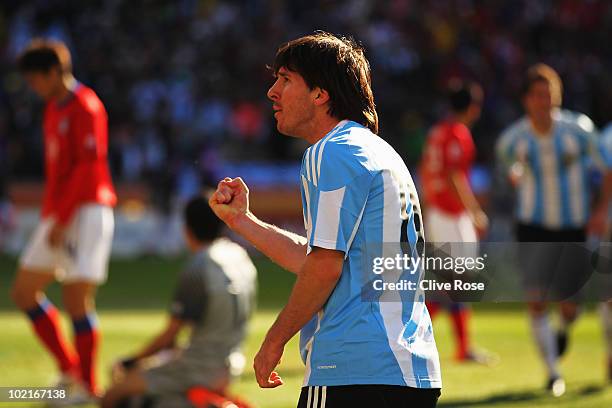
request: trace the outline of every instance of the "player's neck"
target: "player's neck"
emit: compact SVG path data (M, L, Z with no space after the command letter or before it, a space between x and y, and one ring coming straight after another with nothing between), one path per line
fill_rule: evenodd
M341 120L337 118L328 115L324 115L317 120L313 121L313 128L309 135L305 138L310 145L314 144L323 138L330 132L334 129L334 128Z
M467 114L455 114L454 116L453 114L453 119L457 122L461 123L467 127L467 128L471 128L473 122Z
M545 118L536 119L532 117L529 118L531 126L536 136L541 137L545 137L550 136L553 124L552 117L550 116Z
M59 104L64 103L71 95L76 86L77 82L75 78L71 75L64 77L58 87L57 91L54 96L55 101Z

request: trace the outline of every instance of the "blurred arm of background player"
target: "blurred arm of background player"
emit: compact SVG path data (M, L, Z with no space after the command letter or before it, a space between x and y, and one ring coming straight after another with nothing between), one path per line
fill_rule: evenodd
M483 237L487 232L489 225L489 221L487 216L480 206L466 177L458 171L453 171L449 177L451 184L455 190L459 198L469 215L477 231L479 237Z
M307 239L301 235L295 234L259 220L249 209L249 189L240 177L232 179L226 178L218 183L218 187L209 200L209 204L217 216L231 229L246 239L270 259L285 269L295 274L299 273L306 259L307 249Z
M605 174L598 201L595 206L592 214L587 226L587 230L590 235L601 237L605 234L608 217L608 210L610 201L612 198L612 170L607 170Z
M134 367L141 361L146 358L154 355L163 350L172 349L175 347L177 337L182 328L189 326L185 321L172 316L168 320L166 327L144 347L132 357L124 358L114 365L112 371L112 376L114 381L118 381L124 373L125 371Z

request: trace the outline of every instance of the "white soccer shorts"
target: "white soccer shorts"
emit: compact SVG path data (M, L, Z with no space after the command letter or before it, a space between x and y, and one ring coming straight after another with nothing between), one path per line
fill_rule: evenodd
M474 258L478 256L478 236L475 228L467 212L455 215L447 213L433 207L427 207L425 217L425 236L427 241L436 244L459 243L475 243L464 245L452 245L452 256L457 256L470 257Z
M113 208L97 204L87 204L80 207L76 212L67 228L65 241L63 246L59 248L52 248L48 242L48 235L54 223L54 218L46 218L42 219L34 232L19 261L20 268L40 271L48 271L54 273L57 279L66 283L75 282L88 282L98 284L105 283L107 276L108 262L110 254L114 228L114 221Z

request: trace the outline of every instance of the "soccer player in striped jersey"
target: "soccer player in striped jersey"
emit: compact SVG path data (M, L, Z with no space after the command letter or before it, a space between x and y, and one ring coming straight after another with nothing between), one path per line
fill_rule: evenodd
M282 380L274 370L280 360L287 342L302 328L306 371L298 408L352 407L357 400L360 406L392 407L401 406L434 407L440 394L441 378L438 355L423 291L382 291L369 298L370 282L378 277L388 284L405 279L417 287L423 275L423 267L402 271L390 270L376 276L369 261L369 256L384 257L404 253L416 260L423 254L424 237L417 193L409 171L393 148L377 135L378 123L371 86L369 66L362 49L352 41L325 33L316 33L292 41L280 47L273 65L276 81L268 91L280 134L305 139L310 145L303 157L300 181L306 237L296 235L260 221L249 210L248 189L240 178L222 180L210 201L213 210L237 233L243 236L278 264L298 276L289 300L268 332L254 361L255 377L262 388L281 386Z
M611 174L602 154L602 147L593 124L587 116L561 109L562 83L557 73L548 65L538 64L527 70L523 99L526 115L504 131L497 145L498 156L508 166L510 178L517 190L516 233L519 242L562 243L586 241L588 235L602 235L605 224L612 182ZM526 244L521 257L525 264L522 268L533 332L545 362L549 376L548 387L554 396L564 394L565 385L558 368L558 358L566 350L568 329L577 316L578 308L575 293L581 287L580 278L588 266L582 263L585 253L570 254L574 246ZM604 185L600 200L591 212L589 171L594 164L605 171ZM547 304L549 300L560 300L561 324L555 336L549 324L547 313ZM547 298L547 293L553 293L554 299Z
M46 103L43 126L45 153L45 188L40 222L19 261L19 268L12 289L12 297L17 307L27 314L39 339L54 358L61 373L60 385L69 388L69 400L75 403L93 399L98 393L95 375L99 335L94 300L97 287L106 280L114 226L113 209L116 199L108 164L107 114L103 105L93 90L76 81L72 74L71 60L68 48L61 42L35 39L19 58L18 65L28 84ZM74 331L74 347L65 341L61 329L58 309L46 298L44 290L55 279L62 281L63 305L71 318Z

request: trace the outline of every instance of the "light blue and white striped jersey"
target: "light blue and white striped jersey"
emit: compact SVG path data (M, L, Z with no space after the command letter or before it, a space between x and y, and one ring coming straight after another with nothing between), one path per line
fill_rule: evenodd
M301 330L301 351L306 364L304 386L367 384L382 384L429 388L441 388L439 359L430 318L421 291L386 291L373 301L362 298L365 281L375 278L366 258L373 255L392 257L403 250L400 242L406 242L411 255L418 258L417 243L424 244L418 196L412 179L403 161L390 145L363 126L352 121L342 121L322 139L307 149L304 155L301 172L301 187L305 226L308 240L308 253L314 247L338 250L346 254L340 279L325 305L315 318ZM423 268L415 268L414 274L405 274L400 277L417 283L423 278ZM386 282L398 282L399 276L386 272L381 275Z
M550 136L537 137L528 118L523 117L504 131L497 144L497 154L505 165L520 163L524 171L517 187L517 218L520 222L555 229L584 227L588 221L590 213L590 191L589 172L595 166L603 170L609 166L606 162L603 144L591 120L585 115L565 110L556 110L553 115L553 125Z

